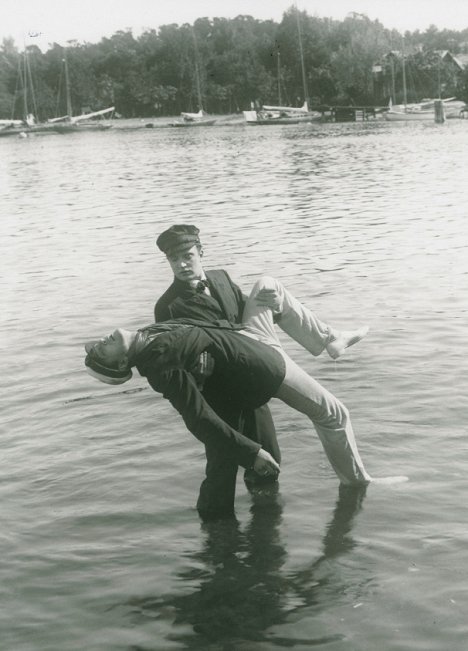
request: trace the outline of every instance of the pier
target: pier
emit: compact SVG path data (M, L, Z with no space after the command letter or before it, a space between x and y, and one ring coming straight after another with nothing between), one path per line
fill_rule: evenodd
M311 107L311 110L322 112L323 121L340 122L359 122L374 119L385 110L386 107L366 106L343 106L339 105L335 106L327 106L321 105L319 106Z

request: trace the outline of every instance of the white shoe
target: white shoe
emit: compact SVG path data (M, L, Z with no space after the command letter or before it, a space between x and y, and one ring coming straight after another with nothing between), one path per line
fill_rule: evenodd
M369 331L369 325L353 331L342 331L337 333L337 335L326 347L327 352L332 359L336 359L345 353L345 349L359 342Z

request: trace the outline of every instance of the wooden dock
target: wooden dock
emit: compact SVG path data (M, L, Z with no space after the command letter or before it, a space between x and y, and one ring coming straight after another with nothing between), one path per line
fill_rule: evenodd
M376 119L379 114L381 114L385 107L365 106L325 106L321 105L319 106L311 107L311 109L322 113L324 121L341 122L356 122L367 121Z

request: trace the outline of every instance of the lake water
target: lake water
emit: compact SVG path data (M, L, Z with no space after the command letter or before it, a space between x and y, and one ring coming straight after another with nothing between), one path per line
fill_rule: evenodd
M149 129L0 140L1 270L3 354L1 436L0 651L266 651L278 649L345 651L467 651L468 504L467 386L468 314L468 121L452 120L443 125L382 123L249 127L237 125L199 129ZM340 493L337 480L307 420L274 400L272 406L284 458L278 490L250 495L238 473L237 520L201 525L194 505L204 472L204 448L186 431L178 414L139 377L123 388L98 384L83 371L83 342L119 326L132 328L151 323L154 302L171 281L170 268L155 247L155 236L172 223L196 223L201 229L207 267L224 267L247 292L257 275L266 272L277 277L322 318L342 329L369 323L370 335L336 362L325 356L314 358L284 339L289 353L349 407L362 457L371 476L407 475L410 481L392 486L370 485L364 494Z

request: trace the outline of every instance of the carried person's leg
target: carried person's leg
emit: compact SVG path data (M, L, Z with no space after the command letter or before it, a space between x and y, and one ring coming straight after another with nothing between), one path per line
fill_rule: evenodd
M292 338L315 356L319 355L326 349L330 356L335 359L341 355L346 348L358 342L368 331L367 327L358 330L347 332L338 331L319 319L316 315L304 306L286 289L282 283L270 276L262 276L254 285L245 306L243 314L243 321L246 331L257 336L261 340L276 347L281 347L275 328L275 323ZM257 303L256 296L263 290L274 291L278 298L277 314L274 319L272 308Z
M283 382L275 396L296 410L308 416L313 423L329 460L341 482L347 485L359 485L366 484L372 479L365 469L358 450L348 410L339 400L306 373L283 352L286 365L286 374Z

